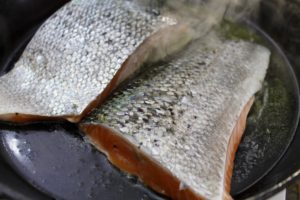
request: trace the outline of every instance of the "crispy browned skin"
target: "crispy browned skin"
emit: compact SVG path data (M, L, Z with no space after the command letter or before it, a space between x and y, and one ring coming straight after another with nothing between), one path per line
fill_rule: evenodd
M186 199L190 200L197 199L204 199L189 188L180 190L180 181L167 170L153 160L147 155L139 150L138 148L133 145L126 139L113 131L110 128L99 125L87 124L81 124L81 129L89 138L92 143L102 152L106 154L111 163L126 172L137 176L148 186L157 192L158 192L174 199ZM230 195L230 186L235 154L245 129L247 116L251 107L254 98L251 99L244 108L234 129L231 137L227 152L226 179L224 185L224 194L223 199L232 199Z

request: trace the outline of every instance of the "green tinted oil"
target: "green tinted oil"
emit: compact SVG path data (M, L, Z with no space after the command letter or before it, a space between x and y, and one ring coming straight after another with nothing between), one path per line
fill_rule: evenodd
M223 38L233 40L245 40L259 44L268 48L271 52L270 65L262 88L255 96L255 101L248 116L247 127L240 145L236 156L235 165L232 182L232 194L236 194L253 184L274 166L278 162L293 138L298 116L298 93L297 84L294 79L292 70L282 54L274 45L271 41L249 25L238 24L224 21L218 29Z

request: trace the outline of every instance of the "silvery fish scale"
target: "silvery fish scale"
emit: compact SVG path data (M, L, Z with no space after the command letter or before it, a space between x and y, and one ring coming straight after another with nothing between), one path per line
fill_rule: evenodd
M216 48L207 48L199 41L169 63L152 68L119 90L103 105L93 112L86 122L98 123L111 128L156 161L179 179L183 188L189 187L199 195L208 199L221 199L224 193L224 184L227 149L232 132L245 105L260 88L265 76L269 61L270 51L261 46L243 41L237 42L227 41L222 43Z
M90 0L86 1L74 0L60 9L45 22L37 32L14 67L12 71L0 78L0 115L15 113L50 117L80 115L84 110L105 88L125 61L147 37L164 27L174 24L174 21L159 16L158 8L145 9L130 1L122 0Z

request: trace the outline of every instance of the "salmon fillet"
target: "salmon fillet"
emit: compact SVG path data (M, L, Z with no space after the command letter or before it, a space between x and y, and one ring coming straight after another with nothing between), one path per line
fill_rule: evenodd
M110 162L125 172L138 176L145 184L157 192L158 192L174 199L184 199L188 200L199 199L207 199L203 196L198 194L188 187L184 188L181 181L162 166L160 165L154 160L144 153L138 148L133 145L126 139L117 134L112 130L106 127L92 124L81 125L81 129L98 149L106 154ZM224 191L222 199L232 199L230 195L231 177L233 168L234 156L237 149L245 128L247 116L253 102L252 98L244 108L232 133L228 147L226 158L226 165L224 185Z
M133 1L121 0L74 0L64 6L54 14L41 26L28 45L19 60L11 71L0 78L0 120L19 122L55 119L66 119L72 122L77 122L87 113L106 98L116 86L135 73L143 63L155 62L177 51L187 44L192 38L191 30L183 23L177 23L175 18L160 15L160 5L154 5L150 7L140 6Z
M252 43L241 41L223 41L216 47L208 47L197 41L170 62L153 67L113 94L111 98L89 116L80 127L92 144L101 151L106 154L111 162L125 172L136 175L147 185L156 191L175 199L230 199L230 183L235 153L245 128L247 115L253 102L253 96L261 87L269 63L270 51L263 47Z

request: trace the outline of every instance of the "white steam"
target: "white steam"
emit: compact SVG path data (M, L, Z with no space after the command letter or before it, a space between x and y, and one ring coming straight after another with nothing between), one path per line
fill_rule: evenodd
M233 21L236 21L246 17L256 12L259 8L260 0L133 0L139 4L146 5L146 7L156 6L161 7L161 14L164 15L175 17L179 23L187 24L192 28L195 33L195 36L200 37L208 33L214 26L218 25L225 19Z

